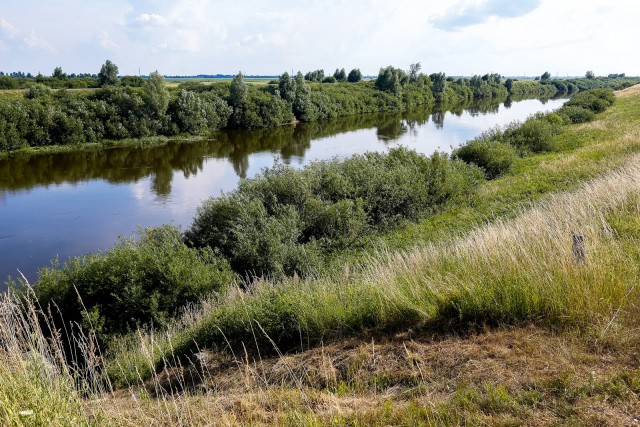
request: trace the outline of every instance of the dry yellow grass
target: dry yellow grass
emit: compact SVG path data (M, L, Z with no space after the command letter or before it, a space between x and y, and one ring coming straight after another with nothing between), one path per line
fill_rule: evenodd
M623 98L632 96L636 95L640 93L640 85L635 85L630 87L623 90L617 91L615 93L617 97Z

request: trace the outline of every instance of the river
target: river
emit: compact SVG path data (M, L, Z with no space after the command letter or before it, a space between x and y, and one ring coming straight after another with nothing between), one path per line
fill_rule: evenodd
M266 130L218 132L208 141L188 142L174 141L160 147L132 147L13 158L0 161L0 289L7 276L18 277L20 270L33 284L39 267L46 266L56 257L62 262L69 257L111 248L120 235L131 236L137 228L170 223L186 228L190 225L196 209L206 198L233 190L241 177L252 177L278 160L299 168L314 160L346 157L368 151L384 151L400 144L425 154L441 151L447 152L491 127L524 119L535 112L552 110L561 106L565 99L531 100L479 106L455 112L436 113L417 111L394 115L386 114L354 116L318 123L301 124Z

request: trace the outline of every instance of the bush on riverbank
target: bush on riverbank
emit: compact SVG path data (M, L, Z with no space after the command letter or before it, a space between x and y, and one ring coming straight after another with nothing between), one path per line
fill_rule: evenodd
M478 166L483 169L487 178L492 179L497 177L508 170L518 155L525 156L531 153L538 153L556 151L560 148L554 137L562 132L564 123L581 123L592 120L596 113L602 112L616 100L612 91L604 89L596 89L575 95L572 99L565 103L556 113L539 113L532 116L522 123L514 122L503 129L495 128L484 132L478 137L453 151L453 157Z
M305 274L314 269L327 251L347 247L357 242L363 235L395 226L403 220L415 220L424 215L438 211L447 203L469 194L482 178L478 169L437 153L429 157L398 147L387 154L369 153L354 156L348 159L317 162L300 171L281 164L265 171L256 178L242 181L236 191L224 196L210 199L198 209L193 225L186 233L187 240L196 247L210 247L227 258L235 271L243 275L274 276Z
M94 331L101 338L126 331L138 325L154 323L159 325L176 315L185 305L224 291L234 278L227 263L219 258L208 248L192 249L183 245L179 229L169 226L140 230L138 240L124 238L112 249L107 252L87 255L70 259L60 268L44 268L39 271L39 277L34 287L35 293L42 306L60 314L64 322L77 322Z

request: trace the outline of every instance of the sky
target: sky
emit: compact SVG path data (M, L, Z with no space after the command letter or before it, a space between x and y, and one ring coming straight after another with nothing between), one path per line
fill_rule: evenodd
M18 2L3 1L0 10L0 72L20 71L50 75L58 65L67 73L97 73L107 58L118 65L120 74L147 74L155 70L166 75L227 74L236 73L274 75L289 71L324 69L329 74L337 68L360 68L365 75L376 75L381 67L389 65L405 69L419 61L424 72L444 72L448 75L470 75L496 72L506 76L537 76L548 70L553 76L582 75L589 69L597 75L623 72L629 75L640 75L640 58L634 46L640 38L640 4L635 0L451 0L173 0L25 0Z

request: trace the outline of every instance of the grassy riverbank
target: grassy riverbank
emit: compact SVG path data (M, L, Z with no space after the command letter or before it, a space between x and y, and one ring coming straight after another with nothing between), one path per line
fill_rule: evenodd
M639 404L640 380L637 362L640 334L637 328L639 263L640 168L640 92L636 88L619 93L615 104L590 123L566 126L552 139L559 151L518 157L499 178L481 182L466 204L454 204L416 223L372 236L361 249L339 253L325 272L273 282L258 280L247 289L237 287L192 309L165 330L135 334L111 342L109 353L98 353L91 338L78 345L82 370L70 371L62 354L61 338L47 341L39 331L36 312L20 310L13 299L4 300L0 341L14 348L2 355L9 369L0 372L1 398L0 416L8 423L30 425L49 421L63 425L69 419L97 424L136 425L216 424L233 425L632 425ZM572 237L577 234L584 236L586 260L577 260L572 250ZM110 389L99 366L104 366L114 384L127 385L122 391L92 394ZM181 360L184 366L153 374L157 367ZM283 350L298 354L273 357ZM139 378L150 378L143 387ZM198 357L182 358L198 351Z

